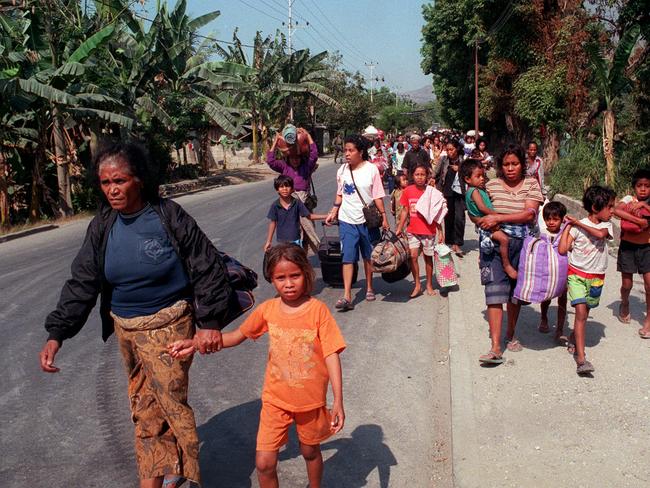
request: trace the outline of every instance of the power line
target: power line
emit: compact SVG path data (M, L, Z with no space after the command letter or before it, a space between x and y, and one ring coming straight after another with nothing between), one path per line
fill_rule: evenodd
M271 15L264 11L250 4L244 0L237 0L240 2L250 8L279 22L281 23L285 22L283 20Z
M334 31L330 30L325 23L321 22L322 25L333 34L334 37L341 41L342 39L343 44L347 44L351 52L355 52L359 54L362 60L366 60L367 58L364 54L359 51L355 46L346 39L344 35L329 18L320 8L315 0L311 0L311 2L314 6L317 11L328 24L331 25Z

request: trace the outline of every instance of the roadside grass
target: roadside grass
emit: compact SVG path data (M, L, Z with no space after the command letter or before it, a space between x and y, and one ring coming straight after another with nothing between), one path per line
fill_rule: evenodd
M56 219L50 218L42 219L36 222L28 222L7 227L0 227L0 237L32 229L46 225L62 225L93 216L95 212L88 211L84 211L71 216Z

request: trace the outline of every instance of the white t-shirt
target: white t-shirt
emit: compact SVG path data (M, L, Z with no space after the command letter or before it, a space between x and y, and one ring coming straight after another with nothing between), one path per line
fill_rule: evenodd
M608 260L607 245L606 241L613 239L613 228L611 222L602 222L596 225L587 218L582 218L580 222L591 227L598 229L607 229L609 236L605 239L597 239L574 225L569 231L574 240L569 258L569 265L583 272L593 274L605 274L607 268Z
M339 220L351 224L361 224L365 223L365 219L363 215L363 205L353 183L352 177L349 164L344 164L337 172L337 195L342 195L342 204L337 215ZM368 205L375 199L384 197L385 193L382 180L377 167L372 163L365 161L360 164L354 171L354 181L366 205Z

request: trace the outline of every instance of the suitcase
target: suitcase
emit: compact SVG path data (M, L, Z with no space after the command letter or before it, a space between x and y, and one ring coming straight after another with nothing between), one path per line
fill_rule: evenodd
M327 235L324 223L323 225L323 236L318 251L318 257L320 262L323 281L328 285L332 287L343 287L342 260L341 245L339 236ZM358 263L354 263L354 267L352 285L356 282L358 274Z

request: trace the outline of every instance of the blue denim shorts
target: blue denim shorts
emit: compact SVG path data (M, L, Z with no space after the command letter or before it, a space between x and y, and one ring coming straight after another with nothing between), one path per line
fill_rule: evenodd
M361 253L361 257L365 260L370 260L373 248L373 244L379 241L381 237L379 229L368 229L365 224L350 224L339 220L339 234L341 242L342 256L342 263L356 263L359 259L359 250Z

